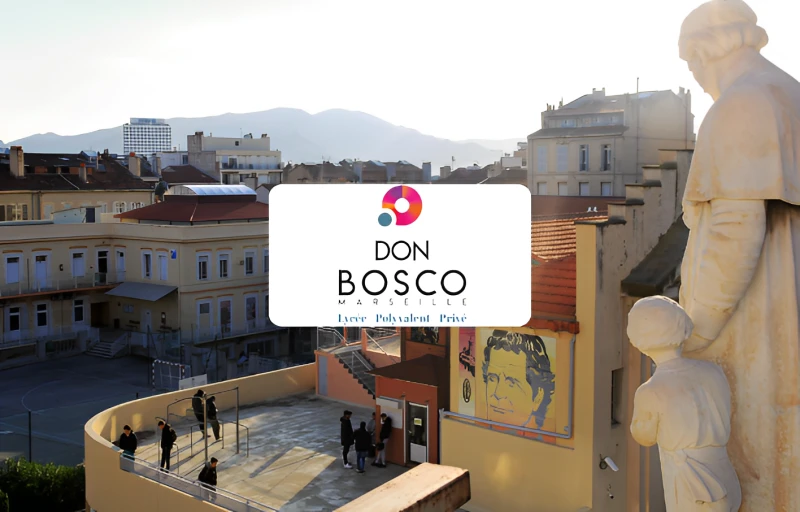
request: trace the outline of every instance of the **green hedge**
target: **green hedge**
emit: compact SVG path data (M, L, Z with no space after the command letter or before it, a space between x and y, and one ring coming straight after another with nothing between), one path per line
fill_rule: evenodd
M9 512L9 506L8 497L1 489L0 491L0 512Z
M0 467L0 512L46 511L51 512L74 512L85 508L85 474L83 466L70 467L51 464L44 465L21 459L8 459ZM7 495L7 508L3 508L3 494Z

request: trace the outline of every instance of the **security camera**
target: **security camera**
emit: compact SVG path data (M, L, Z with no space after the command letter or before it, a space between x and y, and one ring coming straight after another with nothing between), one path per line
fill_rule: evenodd
M610 468L612 471L617 472L620 470L611 457L605 456L601 461L599 467L603 470Z

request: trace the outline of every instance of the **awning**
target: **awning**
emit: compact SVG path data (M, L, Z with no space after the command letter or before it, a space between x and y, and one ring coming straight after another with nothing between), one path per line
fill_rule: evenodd
M176 290L177 286L172 286L149 283L130 282L126 282L105 293L108 295L154 302L159 300L168 294Z

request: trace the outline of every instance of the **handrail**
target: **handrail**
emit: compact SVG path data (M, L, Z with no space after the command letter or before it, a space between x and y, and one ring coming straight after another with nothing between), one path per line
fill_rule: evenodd
M120 454L120 469L132 472L146 477L148 476L136 471L136 465L141 466L153 472L154 480L173 488L207 501L221 505L223 501L229 501L234 503L224 504L222 508L245 512L252 510L264 512L277 512L277 509L233 492L190 479L159 467L140 459L132 458L124 454ZM195 487L200 491L196 493L192 492ZM163 481L162 477L166 477L167 481ZM178 487L179 483L184 485Z
M378 347L379 350L385 355L390 358L394 361L399 362L400 358L396 356L392 355L385 351L385 350L376 339L371 336L368 331L366 333L368 340Z

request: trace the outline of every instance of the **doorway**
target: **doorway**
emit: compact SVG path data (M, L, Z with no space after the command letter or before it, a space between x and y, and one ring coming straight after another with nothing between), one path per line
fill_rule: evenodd
M428 462L428 449L427 445L428 435L428 407L423 405L408 403L407 417L408 443L407 449L409 462L422 463Z
M141 331L142 341L142 346L147 347L148 345L148 336L152 331L152 325L151 310L143 310L142 313Z
M35 267L36 289L39 290L47 289L48 271L48 255L35 255Z
M105 250L100 250L97 254L97 283L103 285L110 281L107 278L109 270L109 251Z

